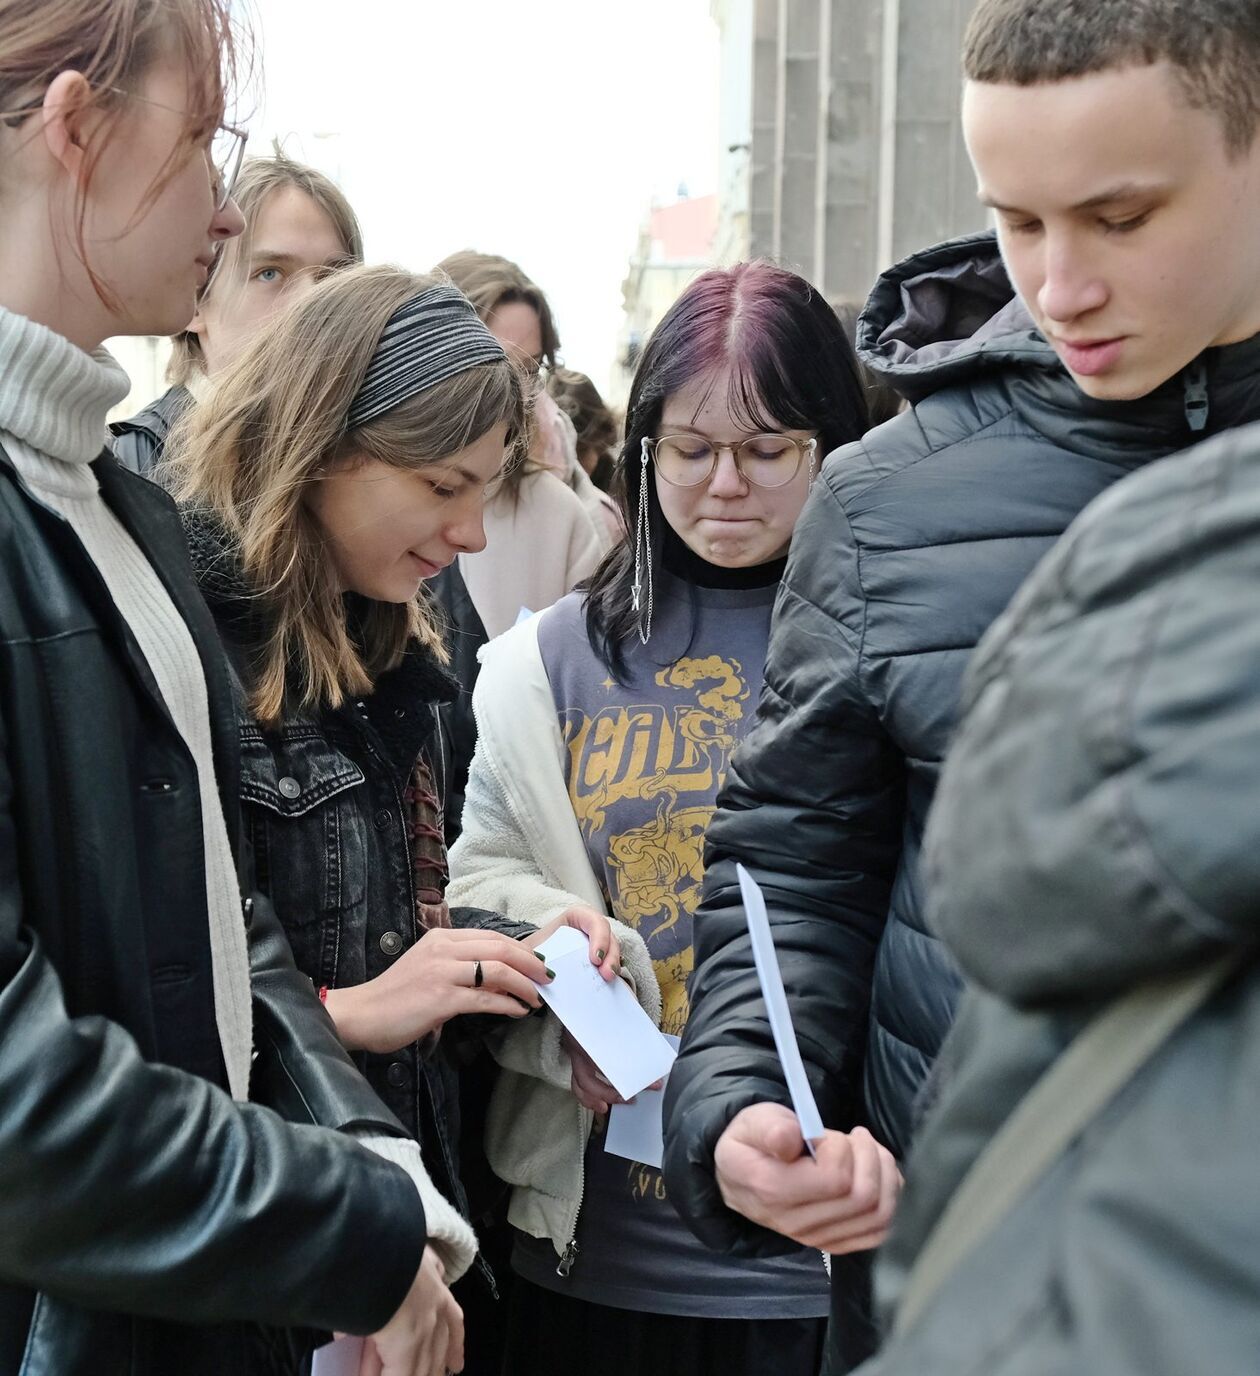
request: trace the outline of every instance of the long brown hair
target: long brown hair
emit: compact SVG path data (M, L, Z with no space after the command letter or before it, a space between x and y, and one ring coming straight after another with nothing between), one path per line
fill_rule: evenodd
M97 109L107 112L86 143L84 173L75 191L76 249L99 297L108 305L118 304L88 263L85 240L87 196L103 152L117 133L121 110L134 86L160 57L167 56L182 64L187 74L188 91L181 139L135 210L134 222L140 220L181 165L186 147L207 137L224 119L230 95L236 88L241 35L232 17L232 0L6 0L0 11L0 125L19 130L40 107L47 87L62 70L81 72L91 88L80 112Z
M346 430L347 416L387 322L399 306L440 279L387 266L350 268L331 276L269 322L217 380L209 397L188 413L166 448L175 457L160 476L181 503L209 511L220 523L258 606L266 633L251 665L250 708L263 725L275 725L290 711L339 707L347 698L369 693L378 674L397 666L410 642L417 639L444 661L447 657L439 625L424 594L404 605L370 601L353 632L322 533L304 500L311 485L349 461L364 457L410 469L445 458L473 443L498 423L506 423L511 457L524 427L524 396L519 371L508 360L476 365L418 394L354 431Z
M197 299L202 304L213 294L239 290L243 267L249 264L253 246L253 234L260 214L267 200L278 190L293 189L304 193L330 219L345 254L347 265L362 264L364 255L362 231L357 217L341 189L319 170L287 157L277 146L272 157L245 160L232 195L246 223L243 233L221 245L213 273ZM205 362L199 335L189 330L172 337L172 351L166 374L170 382L185 386L196 374L205 373Z

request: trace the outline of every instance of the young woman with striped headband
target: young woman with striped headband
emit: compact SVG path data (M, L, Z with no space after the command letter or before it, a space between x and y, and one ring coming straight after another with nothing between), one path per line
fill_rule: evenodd
M450 282L389 267L360 267L336 273L274 319L234 361L172 439L164 478L181 504L195 569L242 686L241 801L263 885L286 928L299 967L318 989L339 1034L385 1102L420 1144L435 1187L424 1199L430 1234L452 1282L470 1268L476 1251L458 1168L457 1052L469 1020L439 1035L448 1020L470 1014L519 1019L539 1007L547 971L532 950L546 935L478 909L448 910L442 820L446 759L436 707L454 694L441 625L422 585L461 553L483 548L482 509L524 437L526 408L522 374ZM573 915L609 979L618 954L605 917ZM469 1367L476 1370L478 1333L469 1332Z

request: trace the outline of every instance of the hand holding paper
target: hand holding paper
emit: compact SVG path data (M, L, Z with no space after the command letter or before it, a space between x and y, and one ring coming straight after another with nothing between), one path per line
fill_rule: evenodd
M735 1115L715 1145L715 1175L725 1205L759 1224L802 1244L834 1255L869 1249L881 1243L894 1213L902 1181L892 1155L861 1126L849 1133L827 1130L816 1144L816 1156L802 1155L802 1140L795 1113L780 1103L756 1103Z
M763 896L742 866L737 866L755 962L775 1043L794 1109L779 1103L755 1103L735 1114L715 1146L715 1171L720 1191L727 1206L753 1221L808 1246L833 1254L871 1249L882 1241L893 1214L902 1181L892 1155L863 1127L844 1133L824 1128L804 1070L775 953Z
M668 1073L676 1053L642 1009L623 979L605 981L591 962L586 938L579 932L565 926L537 948L556 977L539 989L540 995L622 1098L628 1100Z

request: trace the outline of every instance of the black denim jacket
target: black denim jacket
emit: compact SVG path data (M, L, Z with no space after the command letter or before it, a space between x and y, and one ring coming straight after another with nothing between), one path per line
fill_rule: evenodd
M381 974L419 939L403 793L418 754L425 754L442 797L449 767L438 708L456 695L456 683L428 650L416 643L398 668L380 677L372 694L337 709L292 718L277 730L262 730L241 707L241 796L244 825L253 850L259 888L269 896L287 932L298 967L318 986L356 986ZM437 1187L466 1214L469 1208L460 1175L458 1064L489 1019L456 1019L446 1027L434 1053L424 1056L418 1043L393 1053L356 1055L372 1087L422 1146L427 1167ZM197 576L233 662L244 678L251 645L258 642L257 607L225 549L221 530L201 513L182 513ZM530 929L479 909L454 909L451 924L522 936Z

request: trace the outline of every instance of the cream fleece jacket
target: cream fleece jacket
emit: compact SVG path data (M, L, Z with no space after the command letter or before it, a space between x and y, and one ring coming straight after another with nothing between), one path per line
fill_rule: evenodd
M451 852L450 904L495 910L514 920L542 926L575 904L607 911L600 885L589 863L564 780L564 749L552 695L538 645L538 616L509 631L483 648L481 670L473 700L479 736L467 786L462 835ZM562 1045L559 1021L551 1014L514 1024L492 1049L502 1069L490 1102L485 1144L490 1167L513 1188L508 1217L511 1224L532 1236L549 1238L559 1256L574 1236L584 1185L584 1157L594 1118L571 1093L571 1065ZM621 946L623 970L646 1012L659 1025L662 998L645 944L635 931L614 920L612 924Z

